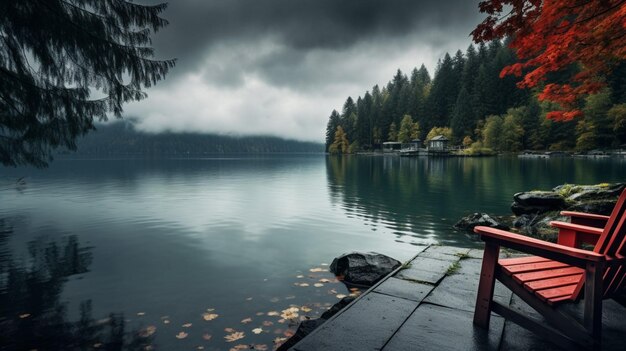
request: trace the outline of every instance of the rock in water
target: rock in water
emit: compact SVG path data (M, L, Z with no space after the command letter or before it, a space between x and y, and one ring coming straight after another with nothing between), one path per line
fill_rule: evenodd
M334 259L330 266L330 271L337 276L343 277L343 281L348 284L368 287L371 286L400 266L401 262L382 254L372 252L366 253L359 253L355 252L353 253L345 254Z
M541 213L563 209L565 206L565 198L558 193L545 191L532 191L528 192L522 192L514 194L514 202L511 207L511 209L515 215L519 216L523 214L534 214Z
M469 231L473 231L474 227L479 226L486 226L499 229L506 230L511 229L506 225L502 224L487 214L483 213L475 213L462 218L454 226L455 228Z

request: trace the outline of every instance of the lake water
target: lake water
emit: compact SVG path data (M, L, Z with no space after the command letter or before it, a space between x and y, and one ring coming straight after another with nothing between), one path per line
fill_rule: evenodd
M626 181L626 159L521 159L510 157L465 159L457 158L334 157L319 155L168 160L56 160L49 169L0 169L0 326L6 334L0 338L1 349L68 349L85 344L94 349L119 348L122 341L131 349L224 350L253 344L257 350L270 349L295 330L298 318L316 317L350 291L327 272L327 266L337 255L351 251L377 251L405 261L415 254L416 246L435 243L468 247L481 246L471 235L454 231L451 226L462 216L477 211L501 215L510 214L509 206L514 192L535 189L548 189L563 183L593 183ZM24 176L25 184L15 186L15 180Z

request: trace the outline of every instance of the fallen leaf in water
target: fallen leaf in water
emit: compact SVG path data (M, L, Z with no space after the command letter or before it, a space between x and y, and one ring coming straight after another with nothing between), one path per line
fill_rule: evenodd
M170 324L170 321L166 319L167 320L163 320L163 323L166 324Z
M180 332L176 335L177 340L178 339L183 339L187 337L188 335L189 334L182 331Z
M324 283L330 283L330 280L325 278L323 278L319 280L319 282Z
M252 349L260 351L266 351L268 350L268 346L265 344L257 344L253 345Z
M264 326L272 326L274 323L270 321L263 321L262 324Z
M278 323L285 323L285 319L280 319L279 318Z
M339 294L335 296L337 297L335 298L342 299L346 297L347 296L343 294Z
M290 329L286 330L283 334L285 336L289 338L293 336L294 335L294 331Z
M335 289L331 289L330 291L329 289L329 293L332 294L337 294L338 293Z
M209 312L212 312L216 309L212 308L207 308L208 313Z
M281 344L288 339L283 337L278 337L273 340L274 344Z
M250 347L249 345L239 344L229 349L229 351L237 351L249 349Z
M252 322L252 319L250 318L246 318L242 320L241 319L241 323L246 324Z
M315 267L317 268L314 268L310 269L310 272L322 272L327 271L323 268Z
M320 288L318 287L322 287L325 285L321 283L316 283L315 282L314 287Z
M299 286L302 287L307 287L310 285L307 283L300 283Z
M258 312L257 311L256 316L262 316L266 313L262 312Z
M198 346L197 349L200 350L204 350L204 346Z
M232 332L234 333L225 336L224 339L228 342L233 342L237 340L243 339L245 336L244 332Z
M280 314L276 311L271 311L266 314L269 316L277 316Z
M186 323L181 326L184 328L188 328L192 326L192 323Z
M352 292L356 292L361 290L358 288L352 288L348 289Z
M298 279L304 278L304 275L297 275L296 278L300 278Z
M210 321L215 319L219 316L218 314L208 313L204 313L202 316L205 321Z
M20 314L19 317L20 319L24 319L30 317L30 314L28 313L23 313L25 314Z
M139 331L139 336L146 338L152 335L156 332L156 326L153 326L151 325Z
M324 266L328 266L328 264L326 263L322 263L319 265Z
M225 328L224 331L228 333L232 333L236 331L232 328Z
M256 328L251 331L255 334L259 334L263 332L263 329L261 328Z
M144 316L145 314L145 312L139 312L138 311L137 316Z
M284 312L279 315L284 319L291 319L298 318L298 313L293 311L289 311L285 310Z
M254 299L252 297L248 297L247 299L246 297L246 301L250 301Z
M212 337L213 336L207 333L206 333L202 335L202 338L207 341L211 340Z
M301 311L306 313L312 311L312 309L306 306L303 306L299 309L301 309Z
M92 347L97 348L99 348L104 344L100 343L96 343L92 345L94 346Z

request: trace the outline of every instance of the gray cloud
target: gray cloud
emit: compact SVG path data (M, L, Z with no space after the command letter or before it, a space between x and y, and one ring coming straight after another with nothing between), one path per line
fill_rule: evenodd
M469 43L469 32L483 17L478 11L477 0L443 0L436 2L401 0L376 1L372 0L345 1L335 0L172 0L163 16L172 23L155 36L154 44L159 58L178 58L178 65L166 80L148 91L149 99L127 106L127 115L136 116L144 129L156 132L166 129L229 133L286 135L306 140L321 140L327 117L333 108L339 108L347 96L361 94L375 84L385 84L398 68L406 71L425 62L431 73L437 61L444 53L466 48Z

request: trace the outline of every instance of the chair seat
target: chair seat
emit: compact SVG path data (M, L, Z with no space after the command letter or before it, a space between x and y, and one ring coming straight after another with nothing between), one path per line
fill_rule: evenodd
M573 294L579 281L583 278L584 270L580 268L571 266L564 263L537 256L529 256L524 257L505 259L500 259L498 262L503 272L510 276L527 290L532 292L542 300L551 305L564 301L573 300Z

